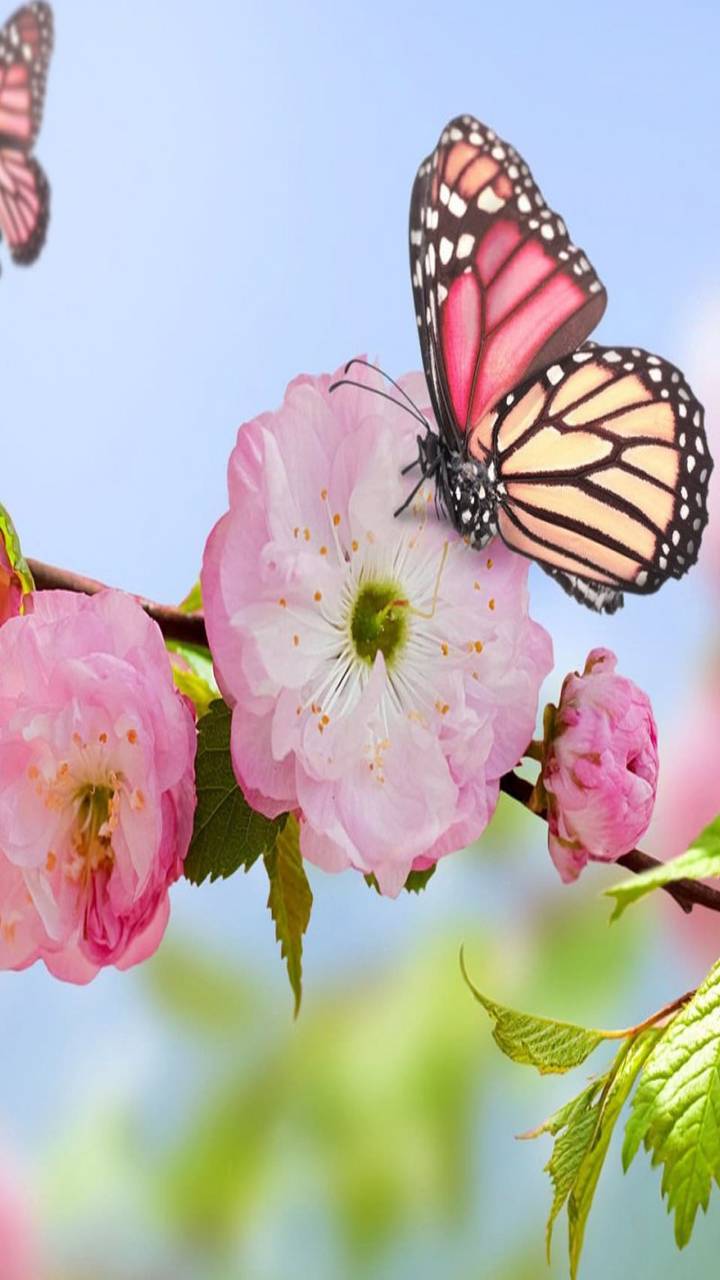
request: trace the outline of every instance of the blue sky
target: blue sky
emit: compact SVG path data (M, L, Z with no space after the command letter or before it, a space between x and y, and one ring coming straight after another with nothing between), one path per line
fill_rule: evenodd
M480 116L523 152L551 205L560 211L608 286L610 302L597 336L613 343L638 344L687 364L694 315L720 292L720 157L718 153L720 10L714 3L560 3L350 4L157 0L152 4L55 0L57 39L38 154L52 184L53 204L47 247L31 271L14 268L5 253L0 291L4 434L2 499L16 520L27 553L161 599L179 599L195 579L207 531L224 508L226 459L239 423L280 402L286 383L298 372L332 369L356 352L370 352L394 375L419 365L406 247L407 206L414 171L449 117L465 110ZM679 689L706 643L711 612L701 579L694 576L610 620L596 620L533 574L533 609L555 636L559 673L579 663L592 643L611 643L627 671L642 680L669 726ZM39 972L3 980L2 1006L13 1047L5 1067L17 1086L42 1039L71 1079L93 1036L107 1054L116 1034L108 992L134 1026L133 979L105 979L88 993L65 990ZM247 949L269 958L272 941L258 943L260 893L234 884L205 897L180 889L177 913L187 928L231 930L240 915L247 926ZM333 887L315 921L317 956L330 954L337 939L330 909L345 893ZM373 917L387 946L408 927L406 905ZM41 1116L49 1114L55 1095L39 1069L32 1081ZM342 926L360 939L375 907L369 898L359 918ZM15 1127L24 1141L37 1131L22 1103Z

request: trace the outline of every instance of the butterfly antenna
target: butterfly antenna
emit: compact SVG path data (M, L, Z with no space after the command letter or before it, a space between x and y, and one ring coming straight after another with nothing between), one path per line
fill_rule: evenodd
M350 360L345 367L344 373L347 374L354 364L358 364L380 374L386 380L399 392L419 416L423 417L423 421L426 421L418 407L401 385L386 372L378 366L361 358L357 357Z
M407 412L426 429L428 424L417 409L405 403L379 388L369 386L353 379L343 378L330 385L329 391L332 392L343 386L350 386L373 393L384 398Z

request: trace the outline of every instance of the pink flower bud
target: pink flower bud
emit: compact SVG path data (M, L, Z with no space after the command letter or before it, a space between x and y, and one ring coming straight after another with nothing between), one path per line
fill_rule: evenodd
M588 656L583 674L571 673L564 679L558 708L548 707L542 779L548 802L549 851L564 882L575 880L589 859L613 861L634 847L649 825L655 798L658 770L657 731L649 699L631 680L615 674L616 658L609 650L595 648Z

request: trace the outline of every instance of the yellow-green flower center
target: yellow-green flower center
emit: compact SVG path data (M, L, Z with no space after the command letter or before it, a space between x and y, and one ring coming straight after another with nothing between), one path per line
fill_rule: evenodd
M78 789L75 795L76 815L73 830L73 842L76 853L83 861L85 874L91 873L106 863L111 863L113 858L112 843L112 832L116 823L116 791L112 786L98 783L87 783Z
M406 642L408 629L408 601L403 598L402 588L395 582L388 580L370 582L361 587L353 606L350 623L351 638L357 657L371 667L378 652L382 653L386 663L390 668L401 654Z

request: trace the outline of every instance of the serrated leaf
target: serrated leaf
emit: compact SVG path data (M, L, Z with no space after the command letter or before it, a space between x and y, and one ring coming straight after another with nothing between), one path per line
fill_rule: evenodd
M435 873L437 864L434 864L423 870L411 870L404 885L405 891L417 894L425 890L429 881Z
M231 711L222 700L215 700L199 722L196 767L197 804L192 838L184 867L184 874L193 884L200 884L208 878L212 881L220 877L226 878L242 867L247 871L261 855L271 849L285 820L285 816L272 820L254 811L247 802L234 777L230 753Z
M576 1280L588 1217L615 1126L639 1073L661 1034L656 1028L651 1028L635 1036L620 1051L610 1070L607 1082L593 1110L597 1111L595 1128L585 1153L579 1163L568 1199L568 1225L571 1280Z
M550 1261L553 1228L557 1217L566 1203L575 1183L583 1160L589 1148L596 1129L598 1113L596 1100L609 1078L604 1076L589 1085L580 1095L558 1113L554 1119L559 1128L548 1121L539 1132L545 1131L555 1134L559 1133L550 1159L545 1167L553 1186L553 1200L546 1228L546 1246L548 1262Z
M664 1165L661 1190L675 1216L675 1239L681 1249L690 1239L698 1209L707 1210L713 1180L720 1182L720 960L711 970L691 1001L678 1013L666 1029L644 1067L626 1130L623 1158L624 1168L628 1167L642 1142L652 1156L652 1163Z
M553 1198L546 1230L547 1255L549 1262L553 1228L558 1215L567 1204L571 1277L576 1277L588 1217L597 1184L617 1120L639 1072L661 1033L653 1027L624 1042L612 1065L605 1074L589 1083L580 1094L562 1107L541 1126L525 1137L534 1138L546 1132L556 1137L551 1157L545 1167L553 1186Z
M500 1049L516 1063L534 1066L541 1074L564 1073L579 1065L607 1038L615 1038L614 1033L584 1028L578 1025L529 1015L501 1005L481 993L469 978L461 951L461 969L466 982L475 997L494 1021L493 1036Z
M268 906L276 927L276 936L281 948L281 956L285 959L290 982L295 998L295 1018L299 1012L302 995L302 941L310 920L313 896L305 871L299 843L299 824L294 816L290 814L283 829L278 835L272 850L263 856L270 884Z
M720 876L720 815L713 820L693 842L686 852L674 859L608 888L604 893L616 899L611 920L617 920L629 905L656 889L681 879L702 880Z

